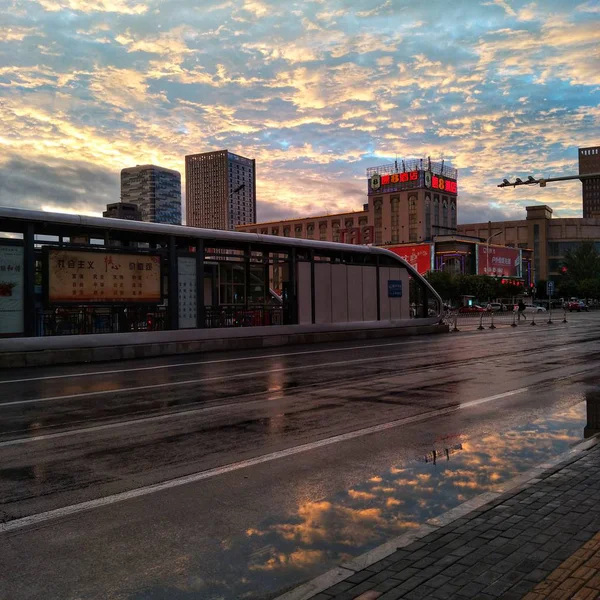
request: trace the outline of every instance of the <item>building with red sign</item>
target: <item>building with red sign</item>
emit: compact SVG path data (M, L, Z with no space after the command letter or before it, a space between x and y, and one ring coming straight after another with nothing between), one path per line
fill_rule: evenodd
M455 231L457 219L457 171L443 161L435 162L428 158L398 161L367 170L367 201L363 211L252 224L237 227L238 231L288 237L360 244L384 245L422 242L432 240L434 236Z

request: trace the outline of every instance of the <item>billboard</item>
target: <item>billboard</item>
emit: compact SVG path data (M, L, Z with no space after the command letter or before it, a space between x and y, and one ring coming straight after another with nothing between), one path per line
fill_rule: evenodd
M419 274L423 275L432 269L432 244L414 244L410 245L391 247L387 248L408 262Z
M47 281L46 285L49 303L159 303L161 299L161 267L160 256L147 254L129 254L107 251L47 249Z
M497 277L521 277L521 251L516 248L510 248L502 246L488 246L484 244L479 244L477 252L478 266L477 273L480 275L487 275Z
M20 334L24 333L24 324L23 289L24 285L23 274L24 250L22 246L8 245L0 245L0 336Z

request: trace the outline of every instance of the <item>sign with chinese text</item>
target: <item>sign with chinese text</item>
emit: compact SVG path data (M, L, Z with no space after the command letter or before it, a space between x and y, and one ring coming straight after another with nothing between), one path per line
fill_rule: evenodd
M402 298L402 280L388 280L388 298Z
M160 257L155 255L49 249L48 254L48 300L52 303L111 303L120 302L157 303L161 302L161 272Z
M496 277L521 277L521 271L520 250L516 248L511 248L500 246L489 246L489 256L488 253L488 246L485 244L478 244L478 274Z
M431 263L432 259L432 249L431 244L415 244L411 245L393 247L387 248L391 251L398 255L411 265L419 274L423 275L430 271L432 267Z
M414 170L405 172L386 174L374 173L368 180L368 190L369 194L378 194L417 188L427 188L448 193L454 195L458 195L457 181L453 179L448 178L437 175L429 171Z
M24 250L22 246L0 245L0 335L9 335L20 334L24 333L23 278Z
M178 276L179 328L197 328L197 293L196 270L196 259L193 257L178 257Z

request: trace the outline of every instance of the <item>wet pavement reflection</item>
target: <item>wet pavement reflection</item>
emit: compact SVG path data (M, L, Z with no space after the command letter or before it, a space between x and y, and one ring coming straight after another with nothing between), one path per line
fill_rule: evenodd
M491 490L538 464L566 451L573 445L600 428L600 389L580 395L581 401L510 429L502 431L488 429L476 435L457 434L438 438L432 448L425 448L418 459L391 465L388 469L330 497L299 503L292 514L274 514L244 532L223 539L217 559L220 573L206 574L205 565L195 563L193 556L180 557L185 563L180 576L172 573L162 581L171 581L170 586L137 591L124 597L133 600L147 600L154 598L218 600L239 598L258 599L272 598L288 589L411 529L475 496Z

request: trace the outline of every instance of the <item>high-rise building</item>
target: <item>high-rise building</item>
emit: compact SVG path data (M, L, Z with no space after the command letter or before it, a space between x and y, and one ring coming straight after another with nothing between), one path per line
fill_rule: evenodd
M587 218L600 216L600 178L592 178L582 180L583 209L583 217ZM600 173L600 146L595 147L579 148L579 175L585 174Z
M107 204L106 211L103 212L103 217L138 221L142 220L138 206L133 203L116 202L118 203L113 203Z
M234 230L237 226L256 222L256 180L255 161L232 153L227 150L209 152L185 156L186 178L186 222L188 226L227 230Z
M143 221L149 222L181 225L181 174L177 171L153 165L139 165L135 167L126 168L121 171L121 201L136 204L140 211Z

